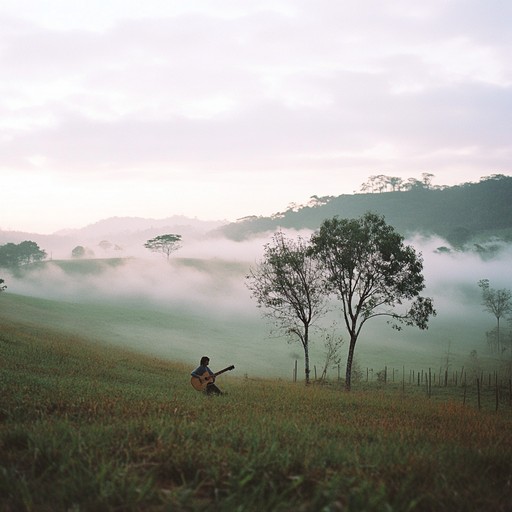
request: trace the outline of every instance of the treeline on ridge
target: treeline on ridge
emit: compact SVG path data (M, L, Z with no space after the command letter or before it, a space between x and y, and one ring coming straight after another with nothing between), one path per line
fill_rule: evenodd
M478 183L469 183L448 187L432 186L430 179L424 181L407 180L414 185L403 189L389 190L385 187L373 188L373 192L322 197L312 196L309 204L300 206L292 205L287 211L277 213L269 217L247 217L219 228L224 235L234 240L243 240L256 234L275 230L279 228L290 229L318 229L324 219L336 216L343 218L356 218L369 211L383 215L388 223L404 236L413 233L422 233L428 235L437 235L445 239L454 247L460 247L469 240L480 237L487 238L498 235L504 241L512 241L512 177L498 174L482 178ZM393 178L380 175L372 178ZM362 190L372 189L363 185Z

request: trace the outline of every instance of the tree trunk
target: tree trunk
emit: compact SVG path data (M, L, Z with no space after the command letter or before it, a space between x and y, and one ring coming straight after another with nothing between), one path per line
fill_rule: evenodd
M310 382L310 373L309 352L308 329L306 325L305 327L305 331L303 340L303 344L305 360L305 383L307 386Z
M310 378L309 359L309 352L307 347L304 347L305 359L305 382L307 386L310 382Z
M350 343L347 360L346 375L345 387L346 391L351 391L351 380L352 366L355 346L357 338L351 333L351 338Z
M500 319L501 318L497 317L497 348L499 357L501 355L500 336Z

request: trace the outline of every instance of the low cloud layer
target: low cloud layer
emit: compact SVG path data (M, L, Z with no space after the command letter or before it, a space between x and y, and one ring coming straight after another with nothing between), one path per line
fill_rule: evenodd
M7 277L8 292L62 301L83 306L85 312L89 306L106 307L99 325L105 325L99 336L110 337L117 343L180 360L194 360L199 352L213 353L219 362L231 358L242 364L247 373L278 375L283 365L290 368L296 358L300 359L301 350L297 344L288 345L285 341L269 337L269 326L261 317L261 313L245 285L245 276L250 266L260 261L267 238L260 238L245 242L234 242L226 240L199 241L171 257L170 263L162 255L148 253L143 257L128 258L117 266L103 266L101 272L84 273L62 268L57 262L49 262L41 269L28 272L23 278ZM427 361L435 366L442 362L450 350L454 360L463 361L473 349L486 355L485 333L495 327L495 318L483 310L477 280L489 278L492 288L512 288L512 279L508 271L512 248L506 245L490 261L472 253L441 254L436 250L443 244L443 240L417 238L409 241L423 255L426 284L425 295L433 297L438 316L431 320L429 330L425 331L409 328L397 333L384 323L371 322L363 329L357 350L357 356L361 363L377 368L386 365L400 367L405 364L419 367ZM82 334L95 333L100 327L85 317L83 321L75 326ZM312 346L312 359L319 366L324 358L321 340L317 339ZM346 341L347 335L340 326L340 333Z

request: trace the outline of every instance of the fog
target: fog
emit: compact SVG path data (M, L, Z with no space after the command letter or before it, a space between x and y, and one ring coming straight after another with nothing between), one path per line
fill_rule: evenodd
M270 337L269 327L245 285L245 274L262 258L264 245L270 240L269 235L237 243L226 239L193 239L169 259L136 246L126 249L123 259L116 266L100 259L96 265L78 270L54 260L19 275L4 276L10 293L58 301L81 306L71 312L49 316L47 322L88 337L122 345L166 358L186 362L193 366L204 353L210 355L214 368L235 364L240 375L291 377L294 360L304 361L301 345ZM496 319L483 311L478 280L487 278L493 288L512 288L509 266L512 250L511 246L502 246L492 259L484 259L476 253L440 253L437 249L446 243L439 239L418 237L407 240L423 257L426 286L423 295L432 297L438 314L430 322L428 331L408 327L401 331L394 330L383 321L370 321L363 329L356 348L356 358L361 366L380 369L386 366L420 368L440 366L449 356L452 364L464 364L472 349L489 358L484 334L495 327ZM311 345L311 362L320 368L324 360L324 346L317 334ZM333 302L334 310L329 319L338 319L339 334L346 340L347 336L342 328L337 303ZM347 342L343 346L343 363L346 357ZM307 239L310 233L305 231L299 234Z

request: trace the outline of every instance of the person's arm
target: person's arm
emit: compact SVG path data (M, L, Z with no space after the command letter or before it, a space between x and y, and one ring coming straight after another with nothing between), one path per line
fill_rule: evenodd
M201 383L207 382L209 384L213 383L215 380L215 374L211 371L209 367L201 366L200 366L190 374L193 376L199 379ZM207 374L205 377L205 373Z
M200 366L197 368L192 372L191 373L192 376L199 378L201 378L206 371L208 371L208 369L207 368L203 366Z

